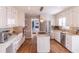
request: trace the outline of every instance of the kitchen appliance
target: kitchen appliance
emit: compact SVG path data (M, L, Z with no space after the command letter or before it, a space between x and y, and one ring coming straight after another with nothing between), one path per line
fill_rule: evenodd
M0 32L0 43L3 43L8 39L9 35L8 31L2 31L4 32Z
M65 45L65 43L66 33L61 32L61 43L64 47Z

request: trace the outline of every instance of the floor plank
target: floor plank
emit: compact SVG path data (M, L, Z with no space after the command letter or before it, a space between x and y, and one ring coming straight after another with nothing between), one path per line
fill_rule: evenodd
M32 43L34 42L30 39L26 39L24 43L22 45L18 50L17 53L36 53L37 51L37 49L35 48L37 48L35 43Z
M53 39L51 41L51 52L56 53L68 53L70 52L66 49Z
M22 46L21 46L17 52L18 53L36 53L37 51L37 47L33 40L31 39L26 39ZM63 47L58 43L54 40L51 40L50 46L51 44L50 48L51 46L51 51L50 49L51 53L69 53L69 51Z

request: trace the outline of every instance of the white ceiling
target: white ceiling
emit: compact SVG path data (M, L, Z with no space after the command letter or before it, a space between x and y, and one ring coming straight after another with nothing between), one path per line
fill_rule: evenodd
M66 6L48 6L50 7L45 7L43 11L42 12L42 13L47 14L53 15L58 13L62 11L67 8L70 8Z
M41 6L19 6L15 8L18 8L16 9L23 11L27 14L31 15L32 16L36 16L42 14L48 14L53 15L58 13L62 11L67 8L69 7L65 6L44 6L44 8L41 13L40 10Z

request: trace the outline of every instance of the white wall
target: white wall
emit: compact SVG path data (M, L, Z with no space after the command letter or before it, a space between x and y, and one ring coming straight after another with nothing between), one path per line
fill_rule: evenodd
M24 37L28 38L32 38L32 21L31 16L27 15L25 15L25 22L26 26L25 24L26 28L26 30L25 28L26 32L25 34L26 36Z
M25 13L21 11L18 11L18 15L16 16L18 16L17 21L18 26L25 26Z
M55 16L52 16L51 21L51 26L55 26Z

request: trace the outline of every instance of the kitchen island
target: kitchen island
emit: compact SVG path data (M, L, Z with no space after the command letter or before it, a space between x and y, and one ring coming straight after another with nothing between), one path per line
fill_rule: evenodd
M50 52L50 36L47 34L38 34L37 37L37 52L40 53L45 53Z

